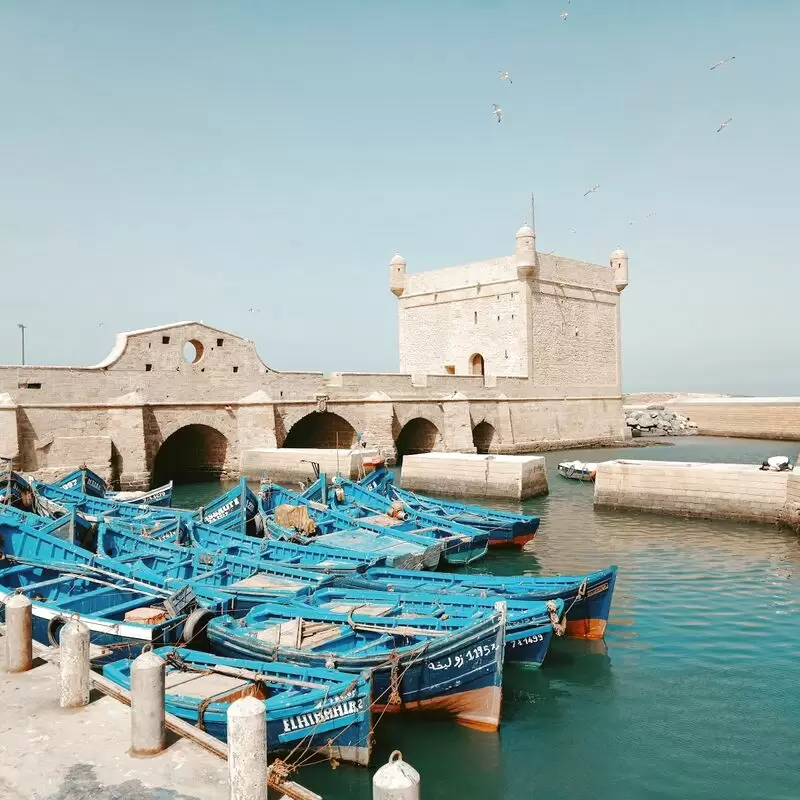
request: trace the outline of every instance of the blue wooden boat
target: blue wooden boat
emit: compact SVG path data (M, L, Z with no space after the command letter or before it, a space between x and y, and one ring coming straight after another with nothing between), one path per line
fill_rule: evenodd
M391 615L378 609L361 608L358 612L336 613L310 607L301 609L272 604L259 607L240 620L225 616L214 619L208 625L208 637L214 651L226 655L267 661L278 660L296 664L335 669L354 674L372 673L373 711L429 710L454 715L459 722L482 730L496 730L500 721L506 606L500 602L498 608L469 620Z
M329 504L330 507L345 514L357 525L364 521L392 530L431 535L443 543L442 557L449 565L465 565L480 559L486 554L489 541L489 533L464 526L456 522L444 522L440 517L400 506L381 493L368 490L357 483L339 476L334 477L332 487L328 490L325 474L321 474L319 478L303 493L303 497Z
M392 502L397 501L410 511L421 512L432 515L446 522L453 522L489 533L489 547L514 547L521 548L535 537L541 519L537 517L464 504L449 500L443 500L404 490L394 484L392 472L380 467L365 477L360 483L363 488L382 494Z
M152 506L167 507L171 505L173 486L172 481L164 485L148 491L131 491L119 492L109 491L106 482L95 472L84 465L78 469L53 482L54 486L65 490L82 493L93 497Z
M355 588L404 592L429 592L438 596L448 594L467 594L495 600L545 601L558 598L563 601L566 611L566 636L587 639L599 639L603 637L609 616L617 572L617 566L610 567L582 576L498 576L479 574L423 573L376 567L368 570L364 575L337 579L337 584Z
M262 481L260 497L261 509L266 522L268 536L337 549L359 552L374 557L383 557L390 566L408 569L435 569L438 565L442 549L442 542L431 536L391 530L363 519L356 525L347 515L294 493L279 485Z
M265 702L267 724L267 752L281 756L300 751L305 754L317 751L330 758L366 766L370 758L371 743L370 676L348 674L328 669L280 663L226 658L185 649L165 647L154 651L166 661L165 688L165 710L223 741L227 741L227 710L232 702L242 696L251 696ZM126 689L130 688L131 659L124 659L105 666L103 675Z
M0 614L3 614L4 601L15 593L22 593L32 601L32 635L35 640L45 645L58 645L60 628L71 618L76 616L89 630L91 643L104 649L98 660L108 660L123 656L134 657L140 653L143 646L180 642L193 614L200 610L201 615L219 613L223 606L219 604L199 609L195 601L186 605L172 604L168 593L155 587L146 587L116 576L113 581L64 571L45 566L13 565L6 559L0 562Z
M68 523L58 520L36 527L39 518L10 509L0 511L0 548L9 561L29 565L50 567L113 582L120 580L133 582L149 591L158 591L167 595L179 593L188 587L194 596L207 600L206 605L221 604L243 611L269 599L283 598L296 599L332 582L332 576L321 572L309 572L282 564L239 559L222 554L187 549L176 545L151 541L131 534L124 536L119 530L112 532L102 523L99 530L97 553L88 551L73 543ZM197 623L199 633L204 621L200 619Z
M493 609L496 599L468 595L434 594L426 592L399 592L358 590L343 588L323 588L304 598L302 602L330 611L341 613L356 613L364 607L385 608L402 615L469 619ZM546 656L554 633L561 635L564 630L561 620L564 608L562 599L544 601L507 601L507 618L505 632L505 662L528 667L539 667Z
M277 539L252 537L233 530L228 530L190 520L184 524L165 523L148 531L148 537L163 541L171 541L185 546L225 553L240 558L277 561L307 570L320 570L327 573L344 573L363 572L366 568L385 564L385 558L349 551L318 546L312 543L303 544Z

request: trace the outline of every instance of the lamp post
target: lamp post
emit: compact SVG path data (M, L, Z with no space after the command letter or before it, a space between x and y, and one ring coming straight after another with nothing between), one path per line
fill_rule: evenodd
M21 357L22 355L21 361L22 365L25 365L25 330L27 326L23 324L17 324L21 331Z

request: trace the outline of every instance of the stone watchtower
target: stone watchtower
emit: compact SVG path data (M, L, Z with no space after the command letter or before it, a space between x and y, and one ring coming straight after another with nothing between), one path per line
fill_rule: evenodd
M396 254L389 264L391 290L398 300L400 370L405 373L511 376L527 379L546 393L562 396L590 391L616 396L620 394L620 293L628 285L628 256L619 248L612 253L608 267L536 250L536 233L525 224L516 233L514 255L419 273L407 273L407 260Z

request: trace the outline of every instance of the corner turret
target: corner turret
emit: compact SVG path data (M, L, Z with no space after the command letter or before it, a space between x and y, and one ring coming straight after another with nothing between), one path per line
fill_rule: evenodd
M397 254L391 259L389 267L390 277L390 287L392 292L395 296L399 297L404 293L407 261L401 255Z
M524 225L516 232L515 260L518 276L520 280L526 280L534 276L536 269L536 251L535 232L529 225Z
M628 284L628 257L624 249L618 248L610 255L610 265L614 273L614 279L616 288L620 292L625 289Z

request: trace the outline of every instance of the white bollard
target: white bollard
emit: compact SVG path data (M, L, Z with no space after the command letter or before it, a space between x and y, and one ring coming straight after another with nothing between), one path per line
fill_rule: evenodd
M131 701L131 753L138 756L155 755L165 748L165 663L163 659L151 651L148 644L143 651L132 663L130 671Z
M61 708L78 708L88 705L90 690L90 637L88 628L81 622L76 614L60 630L60 670L61 680L60 703Z
M17 673L29 671L32 666L32 603L24 594L14 594L5 604L5 611L6 627L5 636L6 670L10 673Z
M420 775L411 765L403 761L401 751L393 751L389 758L388 763L379 768L373 777L373 800L420 800Z
M227 714L227 730L230 792L230 800L267 800L267 777L266 712L264 703L251 695L239 699L230 705Z

